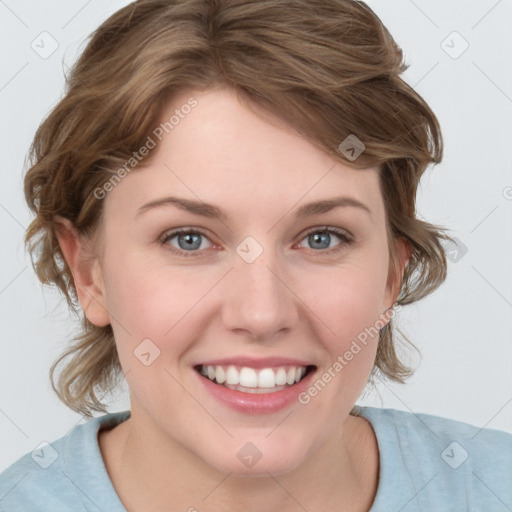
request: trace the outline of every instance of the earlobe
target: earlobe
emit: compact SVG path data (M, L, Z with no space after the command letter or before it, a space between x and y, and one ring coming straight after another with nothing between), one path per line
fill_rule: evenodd
M55 216L55 231L62 254L71 271L78 299L87 318L91 323L97 326L105 326L111 323L106 307L105 290L100 266L98 259L90 254L86 242L80 235L69 219Z

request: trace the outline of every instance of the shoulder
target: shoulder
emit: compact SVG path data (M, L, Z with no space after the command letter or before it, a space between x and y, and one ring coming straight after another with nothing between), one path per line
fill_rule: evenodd
M420 506L442 505L441 501L434 500L449 496L454 510L461 507L466 510L509 510L512 504L512 435L502 431L479 427L459 421L430 414L361 406L359 413L371 423L376 435L379 447L382 480L386 483L391 474L396 480L401 478L406 492L402 499L410 499L411 511Z
M128 417L129 411L112 413L91 420L74 428L70 433L51 443L42 443L33 451L24 455L0 474L0 512L25 511L47 511L56 512L72 510L76 511L95 510L92 506L94 501L87 489L91 476L99 483L104 482L104 488L95 489L98 493L113 492L113 488L109 488L110 481L103 464L97 441L97 434L100 429L119 423Z
M493 450L497 456L504 456L506 460L510 460L511 453L506 451L505 448L511 448L512 434L503 431L479 427L460 421L430 414L409 412L388 408L361 407L361 414L369 420L372 424L389 433L394 429L398 437L405 443L411 443L418 449L425 449L427 453L433 448L437 448L447 442L455 442L464 443L468 449L474 450L474 454L484 451ZM479 463L475 459L472 463Z

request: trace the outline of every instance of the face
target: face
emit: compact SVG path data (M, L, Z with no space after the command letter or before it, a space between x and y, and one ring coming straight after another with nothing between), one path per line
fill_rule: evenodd
M192 91L175 98L162 115L166 120L192 96L198 103L158 144L148 164L127 174L105 197L96 275L98 294L94 302L106 309L94 316L94 305L87 314L94 323L112 323L120 359L131 394L132 420L140 431L170 446L184 448L200 462L224 472L243 474L280 474L298 467L338 434L365 385L375 359L378 335L370 336L362 344L360 334L377 323L383 310L396 298L391 290L385 210L376 169L354 170L334 160L277 120L270 122L239 101L233 92L222 90ZM262 457L251 467L250 457ZM321 201L333 201L328 209Z

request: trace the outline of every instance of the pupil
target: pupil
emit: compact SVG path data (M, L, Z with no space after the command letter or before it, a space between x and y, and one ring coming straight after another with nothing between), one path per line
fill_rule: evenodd
M183 247L181 243L181 238L179 238L180 243L179 244L181 248L193 248L197 249L200 245L200 241L199 236L198 234L192 234L188 233L190 234L182 235L182 236L185 240L186 247ZM196 245L197 246L193 246L195 241Z
M321 247L316 246L316 248L327 248L329 245L330 240L330 236L328 233L324 233L318 234L319 233L312 235L313 241L313 246L315 246L315 244L320 244L323 242L321 241L326 242L327 246Z

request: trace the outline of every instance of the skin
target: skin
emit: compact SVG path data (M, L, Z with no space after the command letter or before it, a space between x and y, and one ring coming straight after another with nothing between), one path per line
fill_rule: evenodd
M276 414L250 415L229 409L207 393L192 366L207 359L246 355L257 357L285 356L312 361L321 376L365 328L373 325L396 299L410 249L404 241L398 239L399 271L393 274L389 259L385 210L376 169L355 170L329 157L280 121L239 100L234 92L222 88L189 92L173 98L161 116L165 120L192 95L199 103L159 144L148 163L127 175L103 200L104 213L95 245L79 237L68 220L59 218L58 240L75 279L79 299L88 319L97 326L112 324L119 356L130 390L131 418L112 430L100 432L99 443L108 473L127 510L170 510L229 511L361 510L369 510L378 486L379 453L374 432L366 420L348 415L363 389L375 360L378 338L372 339L307 406L297 402ZM140 205L170 195L219 205L227 215L223 222L190 213L168 205L137 215ZM366 204L372 213L351 206L295 220L294 211L305 203L341 195L351 196ZM183 256L171 252L180 248L178 236L162 242L163 234L179 227L202 229L206 233L195 256ZM352 235L351 245L334 235L319 249L308 235L309 228L335 227ZM263 248L263 253L250 265L236 253L236 247L249 235ZM148 337L160 350L160 356L147 367L134 356L134 350ZM263 457L250 469L237 458L237 451L249 441L258 447Z

